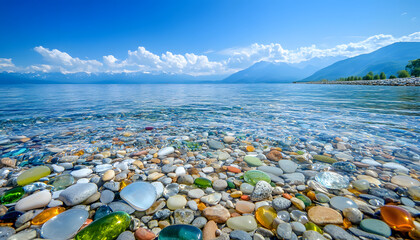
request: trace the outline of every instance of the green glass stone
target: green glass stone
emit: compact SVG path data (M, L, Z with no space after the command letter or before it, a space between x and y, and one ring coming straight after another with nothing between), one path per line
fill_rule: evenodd
M318 161L329 163L331 164L337 162L337 160L333 158L322 155L314 155L313 158L314 159Z
M194 226L190 225L179 224L177 225L172 225L164 228L160 231L159 235L158 240L176 240L174 239L181 240L202 240L202 234L201 230Z
M300 150L296 152L297 154L302 155L306 152Z
M23 187L17 187L15 188L14 188L5 192L0 199L1 203L4 204L10 204L16 202L22 198L25 193Z
M194 184L200 188L203 188L212 187L212 183L211 180L207 179L208 178L199 177L194 180Z
M315 224L311 222L307 222L305 225L306 230L312 230L317 232L321 234L323 234L323 230L318 226Z
M228 187L230 189L236 188L235 184L233 182L229 181L227 181Z
M36 181L43 177L48 176L50 173L51 172L49 167L45 166L37 166L39 167L34 167L29 169L25 171L17 177L17 184L21 186L23 186Z
M114 212L97 220L96 220L83 229L75 236L75 240L111 240L115 239L124 231L128 228L131 220L130 216L126 213L121 211L117 211L119 212Z
M64 175L60 175L55 178L53 183L52 184L55 188L55 190L60 190L64 189L73 184L75 180L74 177L69 174L62 174Z
M306 196L302 194L298 193L294 196L297 198L303 201L306 207L310 206L312 203L312 201Z
M271 183L271 179L270 176L263 172L258 170L251 170L244 173L244 180L248 183L255 186L258 181L265 181L269 183Z
M262 166L263 164L263 162L258 158L254 156L253 156L248 155L244 157L244 161L250 166L256 166L254 167Z

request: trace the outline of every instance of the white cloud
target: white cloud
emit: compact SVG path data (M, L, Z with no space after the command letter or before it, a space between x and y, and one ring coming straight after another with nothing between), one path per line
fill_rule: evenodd
M0 72L14 72L18 69L17 68L12 62L12 59L10 58L0 58Z
M396 38L391 35L378 34L361 41L338 45L332 48L321 49L314 45L307 47L302 47L295 50L290 50L284 49L279 43L274 43L265 45L261 44L253 44L244 48L238 48L228 49L220 52L228 57L226 63L228 67L237 68L243 68L253 64L254 63L260 61L295 63L309 60L316 57L331 57L340 56L351 57L371 52L388 45L397 42L420 42L420 31L406 36Z
M139 72L157 74L163 73L168 74L183 74L195 76L206 75L216 75L229 74L248 67L257 62L262 61L296 63L309 60L313 58L334 57L339 56L350 57L371 52L388 45L397 42L420 42L420 31L409 35L396 38L391 35L380 34L372 36L361 41L338 45L331 48L320 48L315 45L308 46L295 49L284 49L280 43L262 44L255 43L246 47L225 49L219 52L213 52L212 54L218 54L224 60L216 61L210 61L206 55L197 55L193 53L175 54L169 51L160 55L151 52L141 45L135 50L129 50L125 59L118 59L112 55L104 55L101 60L81 60L57 49L51 50L42 46L35 47L34 49L37 53L41 54L48 64L36 64L26 67L18 67L13 64L11 58L0 58L0 72L52 72L73 73L81 72L92 73L98 73L105 72L109 73L134 72Z
M62 52L56 49L50 50L41 46L39 46L34 48L34 50L43 56L45 60L46 60L52 64L51 69L59 69L63 73L71 73L82 72L91 73L100 72L103 65L102 63L96 60L83 60L76 58L71 57L68 53ZM38 66L31 66L32 68L35 67L35 68ZM46 70L49 68L44 68L42 69Z

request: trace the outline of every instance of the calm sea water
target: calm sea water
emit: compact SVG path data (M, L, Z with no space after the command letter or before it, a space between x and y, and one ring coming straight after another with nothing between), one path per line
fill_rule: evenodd
M296 138L310 136L320 140L329 136L344 136L354 141L381 144L391 144L408 145L419 148L420 130L420 87L354 86L288 84L224 85L187 85L175 84L169 85L157 84L155 85L0 85L0 134L39 134L43 132L91 126L95 128L123 125L150 126L213 127L224 128L228 131L237 132L247 132L273 138Z

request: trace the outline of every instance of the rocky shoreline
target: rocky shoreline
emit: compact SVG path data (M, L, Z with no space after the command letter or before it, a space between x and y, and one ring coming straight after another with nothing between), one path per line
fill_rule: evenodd
M414 77L412 78L398 78L394 79L374 80L368 80L346 81L325 81L303 82L296 82L294 83L303 84L331 84L352 85L371 85L392 86L420 86L420 79L419 77L415 78Z
M100 130L90 131L83 137L90 142L84 147L64 141L83 135L80 131L65 132L56 140L34 136L8 136L0 140L1 176L0 239L14 240L42 238L55 239L107 239L130 240L174 239L188 236L189 240L234 239L248 240L293 239L321 240L334 239L420 239L420 203L419 160L418 149L402 149L391 146L369 145L358 145L345 137L336 136L323 142L303 139L295 143L281 142L249 135L227 133L222 129L194 129L171 127L158 128L150 127L120 127L106 132Z

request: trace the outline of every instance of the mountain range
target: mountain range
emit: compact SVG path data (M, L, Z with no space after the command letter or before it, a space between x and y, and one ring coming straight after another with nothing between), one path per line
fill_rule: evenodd
M420 42L399 42L381 48L373 52L345 59L345 57L335 57L313 58L307 61L291 64L280 62L268 62L262 61L254 64L248 68L237 72L227 77L222 75L204 76L179 75L169 74L124 73L101 73L97 74L77 73L70 74L54 73L0 73L0 83L6 84L25 83L116 83L124 84L131 83L288 83L296 81L316 81L324 79L333 80L343 77L354 76L364 76L371 70L375 75L384 72L387 76L394 74L399 70L403 70L409 61L420 58Z

